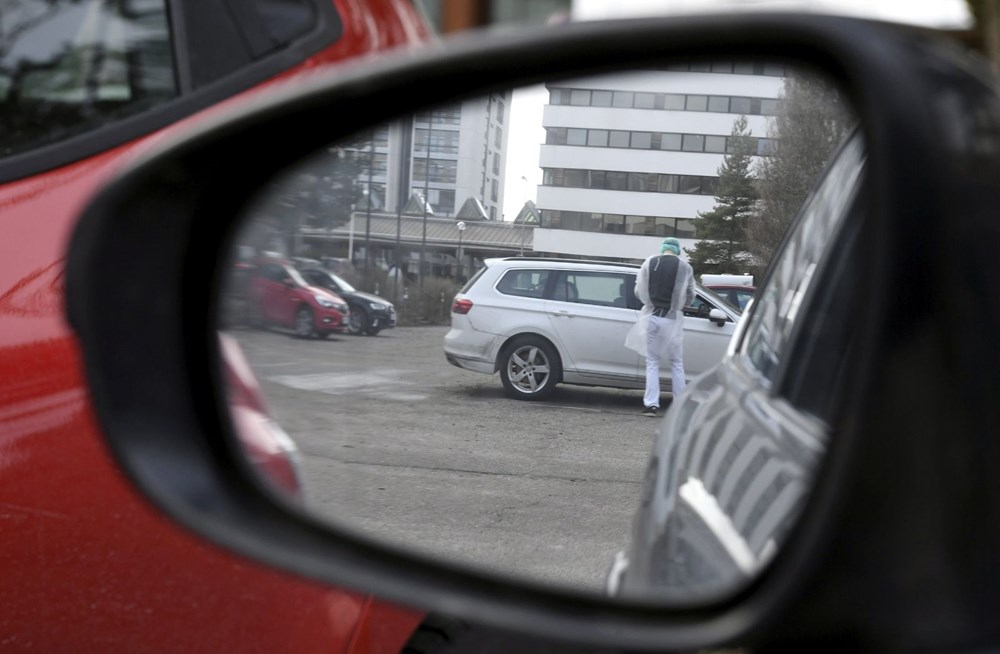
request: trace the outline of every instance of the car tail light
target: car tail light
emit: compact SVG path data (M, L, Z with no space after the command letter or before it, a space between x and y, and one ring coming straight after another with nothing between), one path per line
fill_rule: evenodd
M472 300L464 299L455 299L451 308L452 312L463 315L468 314L473 306Z

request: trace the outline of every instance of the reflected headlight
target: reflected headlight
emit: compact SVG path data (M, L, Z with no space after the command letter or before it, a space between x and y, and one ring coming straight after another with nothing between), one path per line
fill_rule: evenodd
M369 302L370 308L374 310L385 310L389 307L386 304L377 302Z

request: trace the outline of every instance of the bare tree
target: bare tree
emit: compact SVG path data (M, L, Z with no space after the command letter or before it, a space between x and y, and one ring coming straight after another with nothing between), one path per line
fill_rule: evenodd
M854 122L851 111L835 87L814 76L792 73L786 79L778 113L773 119L769 136L778 142L777 152L760 159L755 169L760 199L758 216L747 225L747 249L753 254L758 271L764 270L796 214L837 146L844 138Z

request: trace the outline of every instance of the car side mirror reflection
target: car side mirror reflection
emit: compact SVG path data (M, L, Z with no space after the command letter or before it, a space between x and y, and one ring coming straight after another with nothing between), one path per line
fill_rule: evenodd
M716 308L712 308L708 313L708 318L720 326L722 326L728 321L728 317L721 310Z
M699 394L670 392L677 381L666 354L659 368L660 394L645 398L647 359L626 345L626 336L644 313L626 306L647 259L660 257L664 237L676 238L694 272L754 273L762 280L784 228L773 228L788 206L805 201L808 185L782 189L787 169L810 170L816 180L852 126L843 97L826 81L778 63L758 61L685 62L665 68L566 80L454 102L370 128L323 147L269 182L249 205L231 252L291 271L283 284L300 287L292 298L254 277L225 285L219 312L220 328L245 356L263 395L252 407L278 426L304 508L335 527L411 552L532 582L604 595L613 561L636 560L639 550L661 553L629 567L614 566L622 596L692 601L724 596L741 588L778 552L812 481L814 456L787 459L779 444L748 450L770 433L749 423L721 442L691 422L671 442L655 435L672 424L675 406ZM712 379L741 318L738 307L701 305L695 318L654 318L660 325L683 325L683 380ZM666 449L679 443L708 467L665 470ZM808 118L823 124L824 143L795 141L817 131L794 123ZM666 418L652 423L640 411L653 403ZM761 298L792 291L764 282ZM769 221L766 238L752 229L755 221ZM671 499L669 511L649 494ZM655 509L656 519L636 519Z

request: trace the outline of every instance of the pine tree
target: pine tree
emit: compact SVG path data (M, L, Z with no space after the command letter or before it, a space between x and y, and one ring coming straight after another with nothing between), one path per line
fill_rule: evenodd
M697 232L699 240L694 247L686 250L692 266L698 274L709 272L740 274L746 272L752 263L752 258L746 249L746 229L756 212L757 194L754 180L751 174L752 156L756 150L756 141L748 130L746 116L740 116L734 123L728 142L728 152L719 168L715 189L715 205L711 211L698 213Z

